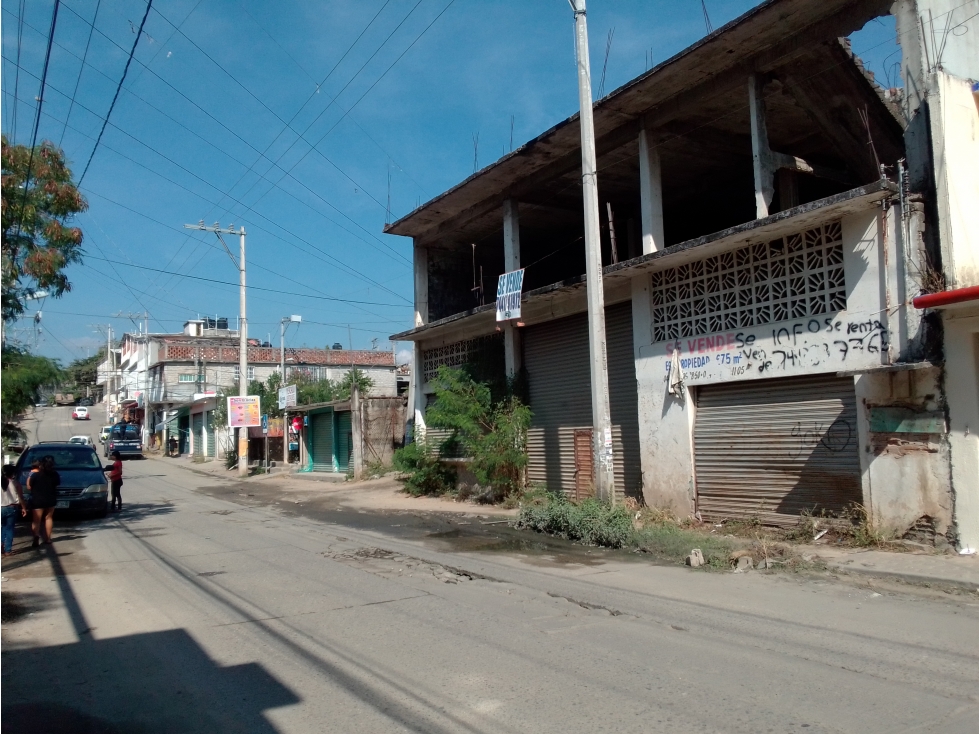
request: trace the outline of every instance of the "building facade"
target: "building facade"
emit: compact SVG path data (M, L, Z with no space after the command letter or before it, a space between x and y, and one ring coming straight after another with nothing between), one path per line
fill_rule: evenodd
M882 530L969 549L979 545L979 446L969 426L977 425L975 312L962 305L952 314L914 307L913 299L924 291L977 286L976 208L977 140L975 17L949 3L853 1L769 0L599 101L594 107L601 207L607 367L616 494L705 519L757 518L771 524L794 524L804 511L837 515L864 510ZM432 380L440 365L478 365L479 370L525 376L534 417L529 437L530 479L579 498L592 493L594 465L584 266L580 133L575 115L385 229L414 239L416 324L391 338L415 342L411 400L416 434L423 433ZM888 11L897 15L906 89L881 89L843 38ZM499 274L525 268L521 322L496 323L495 306L472 295L471 258L491 288ZM912 20L930 10L936 24L970 23L973 33L946 34L950 65L924 60L924 39Z

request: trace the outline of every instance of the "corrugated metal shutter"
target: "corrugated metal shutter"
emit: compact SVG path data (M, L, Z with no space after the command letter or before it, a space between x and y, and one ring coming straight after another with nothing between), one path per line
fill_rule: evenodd
M310 426L312 430L312 435L309 447L311 456L310 456L314 471L325 471L330 472L334 471L333 450L333 411L327 411L322 413L315 414L310 417Z
M348 411L337 413L337 462L338 470L344 473L348 471L352 462L352 436L351 413Z
M196 456L203 456L203 435L204 417L202 413L191 415L193 440L193 454Z
M216 455L216 442L213 412L208 411L206 419L204 429L206 440L206 456L213 459Z
M698 388L696 422L694 434L698 507L705 519L742 518L754 517L771 524L794 524L803 510L841 512L848 504L861 502L862 496L858 449L856 405L853 379L825 376L806 377L711 385Z
M527 372L533 421L528 435L529 481L564 491L574 498L578 484L575 465L575 430L591 429L590 379L586 314L581 314L527 328L524 332L524 362ZM638 404L631 317L631 302L606 308L606 323L616 496L637 495L641 479L639 459Z

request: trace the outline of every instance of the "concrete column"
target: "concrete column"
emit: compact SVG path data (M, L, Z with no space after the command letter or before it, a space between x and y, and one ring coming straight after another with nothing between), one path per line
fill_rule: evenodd
M414 424L414 440L419 441L424 440L425 430L425 418L426 398L424 392L425 379L423 357L423 344L416 341L413 345L413 359L411 377L409 389L409 407L412 412Z
M504 238L504 267L506 272L510 272L520 269L520 240L518 202L512 199L506 199L503 208L504 220L503 224ZM507 322L504 326L505 362L507 378L513 378L518 374L522 366L522 344L519 330L511 323Z
M661 250L665 247L663 213L663 202L660 159L657 150L650 145L646 129L642 128L639 133L639 152L642 240L642 255Z
M415 327L427 324L429 320L428 295L429 291L428 282L428 248L414 244L414 295L415 317Z
M355 481L363 478L364 463L363 436L363 430L361 408L360 391L356 381L352 381L351 390L351 420L353 473Z
M756 210L756 218L763 218L768 216L774 192L774 170L767 132L764 101L762 94L763 81L755 73L749 76L748 88L753 167L754 175Z

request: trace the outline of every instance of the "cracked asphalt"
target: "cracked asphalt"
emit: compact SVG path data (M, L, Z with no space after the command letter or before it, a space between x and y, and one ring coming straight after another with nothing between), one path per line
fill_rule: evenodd
M309 513L158 460L125 462L124 512L101 521L58 521L53 549L21 552L3 563L4 619L2 657L2 731L89 732L899 732L973 732L979 711L979 601L973 594L933 598L820 577L693 572L679 567L636 562L623 554L571 546L468 519L413 514L352 512L324 505ZM52 408L41 421L49 439L74 427ZM16 547L29 543L21 530Z

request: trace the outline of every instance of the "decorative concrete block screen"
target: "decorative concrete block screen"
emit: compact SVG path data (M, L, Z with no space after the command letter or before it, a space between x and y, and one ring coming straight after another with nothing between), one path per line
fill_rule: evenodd
M837 221L765 243L756 244L652 274L653 342L659 342L846 310L846 300L841 223Z
M502 343L502 336L495 334L461 341L423 351L423 364L424 380L428 381L434 378L440 366L457 367L479 361L486 356Z

